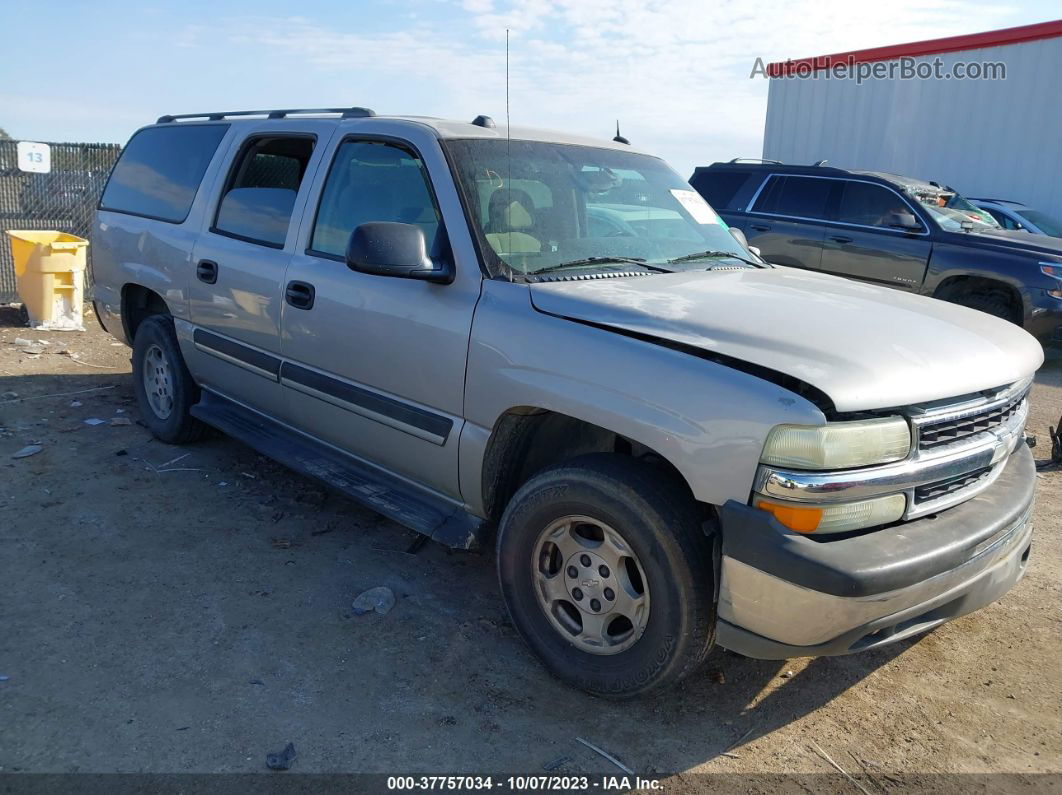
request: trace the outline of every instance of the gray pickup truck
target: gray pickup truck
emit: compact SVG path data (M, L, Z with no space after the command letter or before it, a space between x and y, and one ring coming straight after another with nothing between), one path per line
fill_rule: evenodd
M821 274L767 265L730 232L707 203L663 161L625 145L524 128L498 129L487 116L468 122L380 116L362 108L167 115L132 135L102 196L93 233L95 305L103 327L132 346L133 382L144 423L165 443L193 442L209 425L444 544L468 550L494 541L502 595L517 630L556 676L596 694L630 698L693 672L714 644L758 658L845 654L903 639L999 599L1022 575L1029 555L1035 469L1024 435L1031 378L1043 359L1040 344L1016 325L960 306Z

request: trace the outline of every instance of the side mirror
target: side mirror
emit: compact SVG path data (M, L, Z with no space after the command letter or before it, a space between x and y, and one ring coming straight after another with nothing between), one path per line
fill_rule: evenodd
M367 222L356 227L351 234L346 251L346 265L354 271L376 275L423 280L441 283L451 283L454 277L452 267L446 265L438 266L428 256L425 239L422 229L416 225L392 222Z
M913 214L908 212L896 212L889 215L889 226L895 228L911 231L921 230L921 224Z

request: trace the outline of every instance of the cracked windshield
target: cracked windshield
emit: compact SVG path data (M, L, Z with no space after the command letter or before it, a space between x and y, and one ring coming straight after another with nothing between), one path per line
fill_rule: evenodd
M510 270L527 275L547 273L630 270L668 271L702 269L714 260L753 261L754 257L735 240L722 220L689 184L659 159L639 154L591 147L512 140L458 140L445 143L456 166L464 196L492 273Z

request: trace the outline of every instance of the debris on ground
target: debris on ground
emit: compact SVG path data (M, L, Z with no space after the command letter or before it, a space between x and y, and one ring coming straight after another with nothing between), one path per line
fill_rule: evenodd
M780 675L780 678L785 679L791 679L794 675L794 671L788 670Z
M850 783L866 795L872 794L838 764L813 740L809 740L811 748L823 759L846 778Z
M385 586L378 586L361 593L353 602L352 608L355 615L364 615L371 612L375 612L381 615L387 614L395 605L395 598L391 589Z
M32 444L24 447L12 455L12 458L16 459L28 457L36 454L42 451L43 447L38 444Z
M81 407L83 405L82 401L76 400L70 402L70 407L75 408Z
M281 752L267 754L266 759L266 764L269 769L276 770L289 770L297 754L293 743L289 742Z
M40 354L44 352L44 346L39 343L36 343L28 339L16 337L13 343L17 347L23 352L29 354Z
M86 425L92 426L96 426L100 425L105 424L105 420L97 418L88 418L83 421Z
M714 670L710 672L710 679L714 682L718 684L726 684L726 678L724 672L720 670Z
M111 419L109 424L112 426L128 426L132 425L132 421L126 417L115 417Z
M622 763L616 758L595 745L580 737L576 737L575 739L607 760L611 762L626 773L631 776L635 775L634 771Z

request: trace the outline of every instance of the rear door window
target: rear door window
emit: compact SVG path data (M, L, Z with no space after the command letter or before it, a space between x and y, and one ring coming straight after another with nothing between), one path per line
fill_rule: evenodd
M136 133L126 146L109 179L100 202L101 209L148 217L172 223L181 223L186 219L202 178L229 126L221 124L203 125L176 125L149 127Z
M757 200L753 210L759 212L819 220L825 220L827 204L831 191L836 184L836 180L809 177L773 175L768 181Z
M231 171L219 203L213 231L222 234L273 248L282 248L285 242L297 194L313 151L314 139L306 136L269 136L254 138L245 144Z

